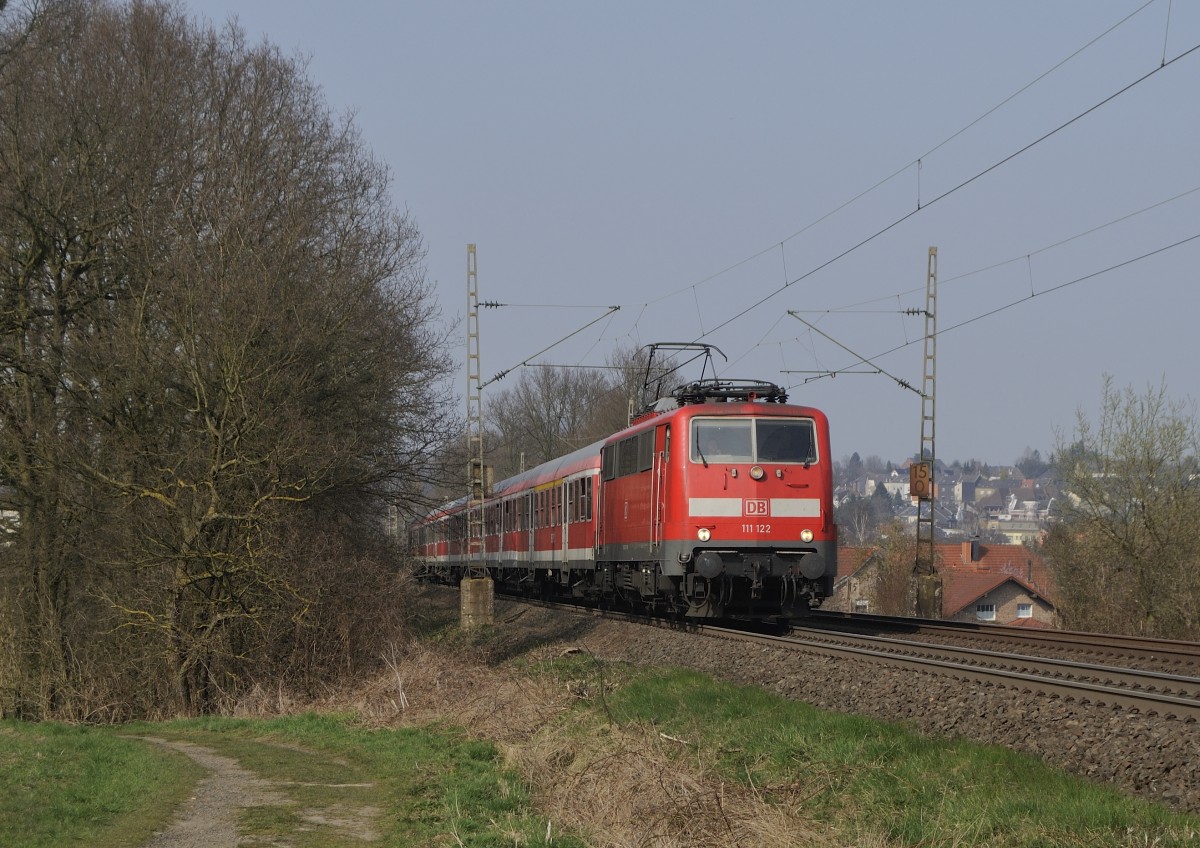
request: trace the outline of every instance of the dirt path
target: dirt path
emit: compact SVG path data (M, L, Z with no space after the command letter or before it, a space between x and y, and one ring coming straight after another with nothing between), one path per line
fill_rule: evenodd
M240 844L237 829L238 810L246 807L290 804L289 799L273 789L273 785L240 766L238 762L199 745L181 741L170 741L155 737L142 737L147 740L183 753L209 771L209 775L200 781L193 797L180 812L179 818L167 829L156 835L144 848L235 848Z
M143 736L145 740L184 753L210 773L198 783L194 796L180 810L175 822L148 842L143 848L236 848L241 845L264 844L251 837L240 836L237 828L239 812L245 808L261 806L291 806L295 803L275 788L278 784L260 778L240 765L237 761L198 744ZM377 808L366 806L354 808L337 807L320 811L301 811L300 818L309 826L335 828L345 835L348 843L368 843L380 839L372 824L380 812ZM289 843L275 840L268 844L282 846Z

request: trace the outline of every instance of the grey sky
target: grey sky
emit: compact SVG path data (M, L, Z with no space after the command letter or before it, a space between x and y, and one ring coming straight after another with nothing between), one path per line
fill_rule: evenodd
M869 370L843 349L787 313L792 310L841 344L919 389L924 322L899 311L923 307L928 246L938 246L937 456L1011 462L1029 446L1048 454L1059 430L1070 436L1078 408L1095 421L1103 374L1138 390L1164 381L1174 398L1200 398L1196 310L1200 238L1133 262L1200 233L1200 105L1200 48L1200 3L1189 0L1083 0L1056 2L352 2L333 6L280 0L187 0L187 9L219 24L234 15L251 37L309 57L309 73L336 111L352 111L368 145L392 170L396 202L414 215L426 240L428 270L450 320L466 311L466 243L477 243L480 297L515 305L481 313L484 377L516 365L618 304L620 311L540 358L556 364L600 364L616 345L703 338L729 355L723 376L767 379L789 386L793 401L822 407L832 419L834 453L904 458L919 447L920 398L883 375L849 374L808 380L817 369ZM1147 78L1024 152L1013 154L1149 74ZM1124 23L1027 89L1020 91L1127 17Z

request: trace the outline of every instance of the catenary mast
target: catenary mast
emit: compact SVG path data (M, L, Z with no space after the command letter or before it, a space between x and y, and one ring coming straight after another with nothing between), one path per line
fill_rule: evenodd
M936 433L936 382L937 248L931 246L928 250L923 379L921 394L921 426L919 460L910 466L910 493L917 498L918 506L915 573L916 579L917 613L921 618L940 618L941 582L935 567L935 509L937 490L935 475L936 463L935 437Z
M494 616L494 584L487 572L485 544L486 472L483 456L483 422L481 392L481 363L480 356L478 280L475 244L467 244L467 449L468 483L465 536L463 540L468 565L461 584L460 624L465 628L492 623Z

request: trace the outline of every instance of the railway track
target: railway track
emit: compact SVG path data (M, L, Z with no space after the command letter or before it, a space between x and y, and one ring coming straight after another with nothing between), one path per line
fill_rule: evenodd
M886 635L923 641L933 641L970 647L983 646L1008 652L1091 661L1099 664L1127 666L1176 673L1187 676L1200 676L1200 643L1074 631L1026 629L984 623L944 621L831 612L814 612L808 620L795 623L800 627L811 627L870 635Z
M1017 688L1021 691L1073 699L1085 703L1112 706L1191 721L1200 720L1200 677L1130 667L1105 665L1084 661L1042 657L896 638L800 628L785 636L747 633L736 629L703 627L714 635L834 656L865 659L968 680Z

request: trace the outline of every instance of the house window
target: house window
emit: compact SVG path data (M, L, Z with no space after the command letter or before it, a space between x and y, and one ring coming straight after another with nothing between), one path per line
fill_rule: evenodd
M869 600L865 599L857 599L854 604L856 613L867 613L869 610Z
M1033 618L1033 603L1019 603L1017 607L1017 618Z
M989 603L981 603L976 605L976 616L978 620L985 621L994 621L996 617L996 613L995 604Z

